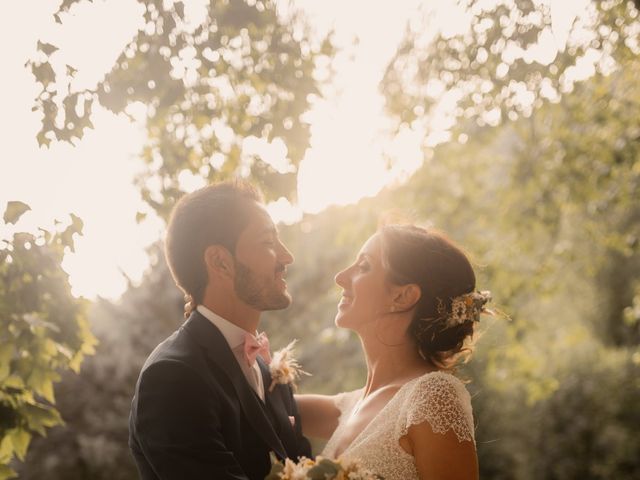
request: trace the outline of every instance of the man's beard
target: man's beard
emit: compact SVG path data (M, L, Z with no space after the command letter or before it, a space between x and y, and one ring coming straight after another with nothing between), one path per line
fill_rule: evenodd
M275 270L272 278L261 277L257 275L248 267L235 259L235 273L234 288L237 295L243 302L259 311L280 310L288 307L291 303L291 298L286 289L283 291L275 284Z

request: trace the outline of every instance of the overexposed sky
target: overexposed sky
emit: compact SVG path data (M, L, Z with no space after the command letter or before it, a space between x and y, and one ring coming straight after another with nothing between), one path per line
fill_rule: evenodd
M97 295L116 299L128 285L123 273L136 282L149 264L144 248L162 235L164 225L154 218L137 225L135 215L142 205L139 193L132 183L134 175L143 167L137 157L145 138L142 126L98 108L94 115L95 130L88 130L75 147L65 143L52 143L50 149L39 149L35 138L39 127L39 117L30 110L39 88L24 64L36 54L36 41L42 39L60 47L59 59L79 69L75 80L79 87L92 87L100 80L142 24L142 9L136 0L98 0L78 4L60 27L51 17L60 2L38 0L22 0L11 5L11 19L0 32L0 57L3 63L0 93L2 146L0 161L0 211L10 199L29 203L33 210L24 216L18 228L32 230L38 226L51 227L55 219L66 221L70 212L80 215L85 225L83 237L78 238L76 253L67 255L63 266L69 272L74 294L93 298ZM455 10L449 8L454 2L399 0L392 2L374 2L362 0L296 0L295 4L306 11L316 32L321 35L333 27L337 44L344 49L335 61L339 72L330 89L330 97L318 103L307 116L312 132L311 147L300 166L298 188L299 205L292 207L282 200L271 207L274 216L284 221L295 221L303 212L318 212L330 204L346 204L376 193L388 183L404 178L420 166L422 159L420 147L425 140L414 132L406 131L392 144L386 144L384 134L388 121L383 114L383 99L378 89L381 76L417 6L426 4L438 9L444 27L455 29ZM562 20L586 0L554 2ZM394 156L396 162L390 171L387 167L383 153ZM273 155L277 157L283 146L272 145ZM11 233L10 229L0 233L0 239Z
M70 211L78 215L84 220L84 237L78 238L76 254L66 255L64 267L70 273L74 294L92 297L96 295L117 296L127 285L120 268L137 279L148 262L144 248L156 234L152 224L137 226L134 219L140 197L132 185L133 174L141 167L133 160L142 143L142 132L123 117L117 117L103 110L97 111L94 122L96 129L87 131L85 137L74 147L65 143L53 143L49 149L39 149L35 137L40 127L38 115L31 111L38 88L31 74L23 65L36 54L36 43L39 38L47 38L60 45L66 62L80 66L98 62L98 58L113 62L135 31L135 22L123 13L132 11L136 4L134 0L113 0L78 6L79 21L70 21L70 33L57 28L52 16L58 3L26 0L12 4L11 19L0 32L0 43L3 75L0 91L2 146L0 161L0 210L8 200L20 200L30 204L32 211L24 215L18 227L31 230L40 225L50 227L55 219L67 221ZM83 82L95 84L104 73L90 68L79 68L78 74Z

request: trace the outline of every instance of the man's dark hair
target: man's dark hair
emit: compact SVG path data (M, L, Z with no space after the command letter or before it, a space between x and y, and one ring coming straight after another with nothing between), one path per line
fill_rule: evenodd
M250 218L249 205L253 202L263 202L262 196L259 190L251 184L241 181L229 181L210 185L183 196L176 204L170 218L165 243L165 255L174 280L193 306L201 303L208 280L206 266L204 260L204 251L211 245L221 245L234 254L237 241L241 233L248 225Z

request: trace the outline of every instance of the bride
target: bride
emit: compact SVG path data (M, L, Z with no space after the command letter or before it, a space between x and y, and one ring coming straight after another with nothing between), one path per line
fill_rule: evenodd
M355 331L360 337L368 369L366 385L361 389L332 396L316 395L297 395L304 435L328 440L322 456L356 459L366 468L388 480L478 479L478 468L470 397L463 383L451 373L455 360L466 350L465 343L473 334L474 326L490 297L489 292L475 292L475 274L465 254L443 234L413 226L385 226L365 243L354 263L336 275L336 283L344 289L335 320L337 326Z

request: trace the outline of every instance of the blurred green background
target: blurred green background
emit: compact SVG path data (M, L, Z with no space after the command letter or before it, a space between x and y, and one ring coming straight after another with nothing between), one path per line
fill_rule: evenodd
M553 24L548 1L460 2L471 18L468 33L422 39L429 26L427 17L408 29L380 84L394 133L409 128L429 134L443 92L458 92L457 105L449 111L450 138L434 147L424 146L422 165L411 177L351 206L333 207L280 228L283 240L297 258L287 277L295 303L285 311L265 314L263 324L275 349L298 337L300 362L313 376L304 379L299 391L331 393L358 388L365 382L365 369L357 337L332 325L339 294L332 277L349 263L383 217L399 216L444 230L470 253L477 271L479 289L491 289L496 306L510 318L483 318L473 359L459 373L470 382L482 479L640 479L640 21L636 2L618 0L586 2L589 15L571 25L569 39L545 63L528 56ZM239 141L247 135L285 140L292 165L298 165L309 143L308 127L300 118L330 80L319 81L312 73L319 59L337 53L330 37L316 43L297 33L305 18L279 18L273 2L211 2L206 26L194 32L180 31L181 2L142 1L149 22L163 27L141 32L94 91L66 92L47 60L54 45L40 44L43 55L29 64L42 87L35 104L43 116L40 143L78 139L91 124L90 110L95 101L117 113L136 99L154 107L147 120L148 141L141 155L149 168L137 181L145 201L163 219L181 193L178 176L184 169L213 181L242 173L263 188L269 200L283 195L295 201L295 172L280 173L258 157L247 164L233 141L220 168L211 168L208 158L222 147L218 137L201 133L212 117L224 117ZM74 299L60 262L83 223L76 217L59 232L16 233L0 245L0 479L15 471L24 479L134 479L137 475L127 447L127 418L138 370L152 349L181 324L183 300L169 277L160 242L149 249L152 268L117 301ZM194 84L168 74L171 59L188 44L200 60ZM3 217L6 225L17 222L28 206L12 202ZM233 86L233 97L217 96L215 84L222 77ZM190 141L176 132L195 125ZM158 191L149 189L149 178L160 178ZM242 61L231 60L224 50L235 50ZM255 97L260 107L254 114L247 106ZM589 58L588 75L576 75ZM76 2L64 0L61 12Z

